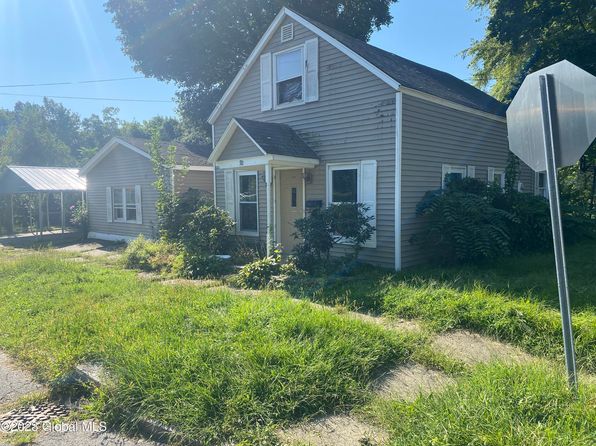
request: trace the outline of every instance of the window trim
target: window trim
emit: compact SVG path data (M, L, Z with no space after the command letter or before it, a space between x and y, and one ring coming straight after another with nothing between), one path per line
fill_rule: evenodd
M236 173L236 184L234 201L235 199L235 211L237 216L236 233L237 235L250 236L259 236L259 187L259 172L256 170L238 170ZM255 176L256 180L256 202L255 200L256 208L256 231L241 230L240 195L240 176ZM247 202L251 204L254 202Z
M136 186L112 186L112 222L118 223L133 224L137 224L138 216L136 214L138 210L138 204L136 201ZM117 207L122 208L123 218L116 218L116 203L114 199L115 192L120 190L122 201L122 205ZM126 193L127 189L131 190L132 194L135 198L132 204L128 203L126 198ZM134 207L135 211L135 219L127 219L127 211L130 207Z
M326 184L327 206L342 203L332 201L333 194L332 191L333 184L332 177L333 171L346 170L357 170L356 197L356 203L360 202L361 177L360 166L361 162L352 162L350 163L328 163L327 166Z
M468 178L468 169L466 165L444 164L442 164L442 168L441 189L445 189L446 187L445 178L448 174L453 173L462 173L463 170L462 178Z
M499 185L504 191L505 187L505 169L503 168L499 168L489 167L488 170L488 183L491 184L495 182L495 177L496 173L501 175L501 180ZM491 179L491 175L492 173L492 177Z
M274 110L287 108L306 104L305 99L306 86L305 79L306 75L305 64L305 44L301 44L278 52L272 53L272 90L273 108ZM278 104L277 82L277 57L286 53L295 51L299 49L301 56L301 63L302 93L302 97L300 101L289 102L289 103Z

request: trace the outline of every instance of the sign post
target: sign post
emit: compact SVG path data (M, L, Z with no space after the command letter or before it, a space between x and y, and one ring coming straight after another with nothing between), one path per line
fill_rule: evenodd
M507 111L507 122L510 150L536 172L546 172L556 268L561 315L563 340L569 385L573 391L577 391L577 375L572 328L568 282L565 259L564 244L557 177L557 169L577 162L596 137L596 77L565 60L528 75L525 79Z
M544 144L545 156L553 240L561 315L566 367L568 376L569 385L572 390L577 391L577 376L569 297L568 284L561 216L556 164L555 158L558 151L554 145L558 142L556 119L556 99L553 84L553 78L551 74L539 75L541 108L544 138Z

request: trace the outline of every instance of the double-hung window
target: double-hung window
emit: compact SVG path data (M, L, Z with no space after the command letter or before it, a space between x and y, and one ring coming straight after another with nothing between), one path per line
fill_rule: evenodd
M274 56L275 62L275 87L275 105L280 106L291 104L298 104L303 102L304 72L304 67L303 48L300 47L295 49L275 54Z
M500 186L501 190L505 188L505 170L496 168L489 167L488 170L488 182L491 183L495 183Z
M468 170L466 166L462 166L442 164L442 187L444 190L449 182L455 179L462 179L466 177Z
M258 234L258 190L257 181L258 177L256 172L238 172L238 220L238 229L240 233Z
M336 165L329 167L330 182L329 201L332 204L347 203L358 203L358 198L359 180L358 176L359 168L359 164Z
M377 186L377 160L364 160L357 162L334 164L327 164L327 201L328 205L346 203L361 203L364 207L366 213L371 219L370 223L376 228ZM365 244L364 247L376 248L376 231ZM345 241L342 243L349 243L349 241Z
M125 187L123 188L113 188L112 191L113 196L112 200L113 206L113 220L116 222L128 222L137 223L137 207L135 187Z

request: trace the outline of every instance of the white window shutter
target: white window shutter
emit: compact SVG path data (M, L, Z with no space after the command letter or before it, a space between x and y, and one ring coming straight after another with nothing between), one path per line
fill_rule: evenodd
M135 185L135 195L136 217L136 223L138 224L142 224L142 201L141 186L139 185Z
M311 102L319 100L319 84L318 67L319 63L318 48L318 37L305 41L305 102Z
M272 83L272 60L271 53L267 53L260 56L260 69L261 91L261 110L264 111L272 109L272 94L273 90Z
M475 166L473 166L469 165L468 167L467 165L467 177L474 178L475 178Z
M113 223L113 216L112 195L112 188L110 187L106 187L106 208L107 222L111 223L112 221Z
M494 183L495 172L495 168L491 167L489 167L488 170L488 174L487 179L489 184L491 184L493 181Z
M235 193L234 174L234 170L224 170L225 205L225 209L233 220L235 220Z
M371 222L372 227L377 227L376 216L377 179L377 160L366 160L361 162L360 173L361 177L360 186L360 194L359 201L367 207L368 207L368 215L374 218ZM376 248L377 244L377 236L375 231L369 240L363 245L368 248Z

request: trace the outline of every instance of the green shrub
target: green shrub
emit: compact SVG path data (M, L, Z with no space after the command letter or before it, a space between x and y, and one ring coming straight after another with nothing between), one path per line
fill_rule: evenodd
M198 253L196 254L192 254L185 250L183 254L183 275L188 278L192 279L203 278L214 278L226 275L233 271L233 265L231 260L218 257L219 256Z
M467 262L497 258L510 253L510 237L508 225L516 219L507 212L493 207L481 196L470 193L455 191L434 196L428 203L428 207L419 207L419 214L427 218L426 231L416 236L415 241L426 247L432 247L434 251L441 256L443 261L456 260L462 262Z
M455 260L463 262L491 259L509 254L515 251L523 253L548 249L552 246L552 239L549 204L545 198L531 194L518 192L512 188L516 182L508 181L504 192L497 184L486 184L479 180L470 178L453 178L447 184L446 190L429 191L417 205L417 214L426 218L426 227L424 231L414 236L412 241L441 253L439 260ZM592 219L588 210L577 206L571 206L563 201L561 205L563 225L566 243L573 243L590 238L596 237L596 220ZM507 169L515 172L515 162L511 162Z
M191 214L185 225L179 230L180 240L183 245L185 250L192 256L205 256L221 254L225 254L230 247L234 227L234 223L225 211L213 205L204 205Z
M231 283L235 286L247 289L263 289L267 288L273 277L279 275L282 267L280 252L276 250L273 255L259 259L243 266L237 274L232 278Z
M375 230L371 223L375 217L368 215L368 208L362 203L343 203L331 205L323 209L315 209L306 217L296 220L295 225L296 229L295 238L302 240L294 249L297 265L302 269L310 271L314 270L323 262L329 261L331 248L343 240L349 240L352 252L350 257L356 259L365 242L371 238Z
M89 231L89 221L88 208L86 202L80 201L74 205L70 207L71 216L70 221L73 226L81 233L83 239L86 239Z
M131 269L138 269L143 271L171 273L179 273L182 267L182 258L179 247L163 240L155 241L146 239L142 234L128 245L122 256L122 261L125 267Z

